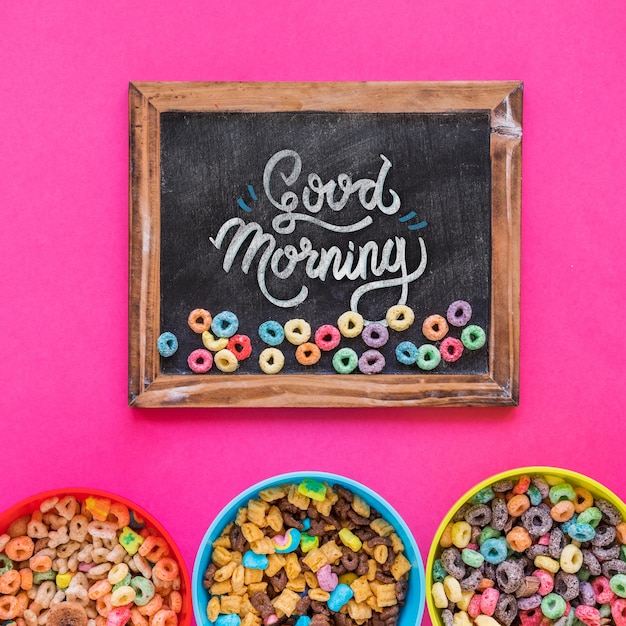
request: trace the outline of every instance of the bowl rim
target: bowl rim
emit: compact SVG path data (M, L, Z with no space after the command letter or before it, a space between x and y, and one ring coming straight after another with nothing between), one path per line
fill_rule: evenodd
M388 521L392 522L395 528L400 528L407 540L414 554L414 558L411 562L412 569L411 576L417 576L417 582L412 583L418 587L418 597L415 603L415 626L420 626L425 609L425 584L423 560L416 541L410 529L402 517L388 501L369 487L355 480L336 473L314 470L307 471L294 471L274 475L259 481L245 489L233 498L222 508L209 526L202 539L197 550L192 573L192 605L197 626L203 626L210 623L206 617L206 607L199 607L199 589L206 593L202 587L202 578L204 573L203 556L210 548L210 537L232 519L233 510L252 497L269 485L278 483L299 482L306 478L329 482L337 482L366 495L370 502L382 514L386 513L394 519ZM380 511L374 503L380 503L386 511Z
M41 503L50 498L69 495L81 499L89 496L104 497L125 505L137 513L159 532L167 542L179 566L182 581L181 585L184 590L182 594L183 606L178 616L178 626L190 626L192 614L191 585L191 580L189 572L181 552L172 536L155 516L134 501L110 491L96 488L82 487L67 487L65 488L52 488L26 497L16 502L6 509L0 511L0 534L4 533L12 521L37 509Z
M608 500L618 508L622 515L626 520L626 504L612 491L594 479L590 477L573 470L551 466L524 466L500 472L486 478L468 490L454 502L437 528L432 540L427 557L425 573L426 597L426 603L429 616L434 626L444 626L440 614L440 609L435 607L431 592L433 583L432 574L432 569L437 556L439 541L444 530L458 510L465 502L482 489L502 480L520 476L524 474L539 474L571 480L575 485L584 487Z

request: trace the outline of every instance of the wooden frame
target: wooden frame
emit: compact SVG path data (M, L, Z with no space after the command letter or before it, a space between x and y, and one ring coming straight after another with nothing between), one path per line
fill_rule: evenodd
M422 406L517 405L519 398L519 303L522 115L522 82L370 83L133 83L129 86L130 129L129 356L129 404L136 407L283 406ZM218 106L223 111L263 112L272 111L438 112L489 110L491 123L490 145L492 193L492 281L489 344L489 372L485 375L424 375L417 373L382 376L315 374L249 375L224 377L161 374L157 341L160 331L160 278L159 269L160 205L160 114L171 111L203 112Z

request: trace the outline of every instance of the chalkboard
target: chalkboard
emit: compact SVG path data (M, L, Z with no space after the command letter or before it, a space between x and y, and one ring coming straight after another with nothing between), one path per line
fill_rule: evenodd
M133 406L283 405L288 406L511 404L518 403L519 267L519 221L521 174L521 83L135 83L130 86L131 196L129 399ZM323 325L339 326L338 319L349 311L365 320L365 333L337 337L308 364L297 358L296 346L286 339L277 347L285 361L278 373L269 374L258 360L270 343L258 329L267 320L284 326L300 319L312 334ZM236 354L233 367L218 368L217 346L210 346L216 365L205 373L193 372L187 357L205 346L202 334L188 324L189 313L198 308L235 319L236 334L248 336L252 355ZM378 356L346 373L333 357L342 349L350 349L356 357L375 348ZM434 349L438 364L397 358L398 345ZM435 315L451 319L444 336L425 337L421 323ZM447 309L457 300L471 308L471 319L459 327ZM414 315L414 324L400 328L387 315L400 307ZM165 332L174 334L177 350L159 354L158 337ZM459 358L440 358L444 339L464 347ZM484 332L485 342L472 347L463 332L469 325ZM382 346L376 344L378 330L389 336Z

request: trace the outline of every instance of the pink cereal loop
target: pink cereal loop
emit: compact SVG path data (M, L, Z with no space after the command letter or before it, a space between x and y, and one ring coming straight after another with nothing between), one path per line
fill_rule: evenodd
M616 626L626 626L626 599L620 598L616 598L611 604L611 614L615 622Z
M480 604L480 609L483 614L490 616L492 616L495 610L500 594L498 590L494 588L486 588L482 594Z
M604 576L598 576L590 583L596 596L596 601L600 604L608 603L615 599L615 595L611 588L609 579Z
M601 617L598 609L594 607L584 605L580 605L576 607L575 614L576 618L583 622L588 626L601 626Z
M548 594L553 590L554 586L554 579L552 574L545 570L541 569L537 569L531 575L540 579L540 585L537 592L541 595L544 596Z

